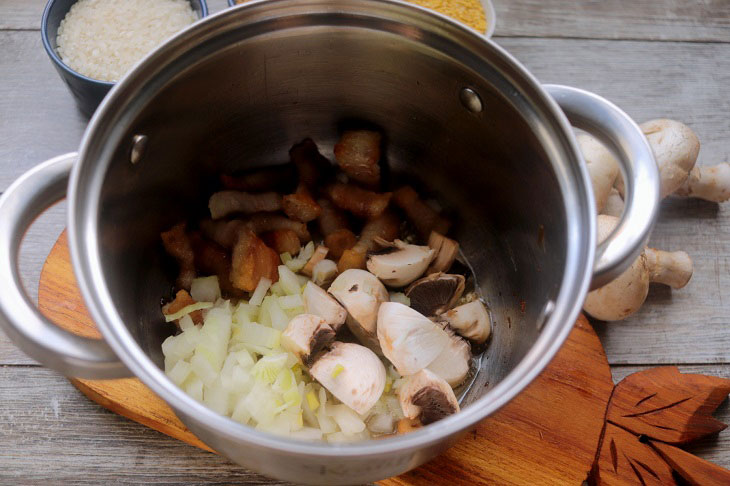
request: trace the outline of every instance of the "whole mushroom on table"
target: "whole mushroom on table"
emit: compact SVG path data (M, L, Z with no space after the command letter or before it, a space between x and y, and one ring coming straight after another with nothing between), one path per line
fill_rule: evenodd
M719 203L730 200L730 164L724 163L713 166L696 166L700 145L698 137L688 126L678 121L669 119L654 119L640 125L654 154L660 174L660 196L664 198L669 196L692 197ZM680 290L690 281L693 271L692 260L685 251L668 252L647 247L624 273L608 284L589 293L583 309L594 318L609 321L622 320L637 312L647 297L650 282L660 283ZM598 242L603 241L617 225L623 210L625 189L617 161L611 151L592 136L582 133L577 138L590 175L598 212Z

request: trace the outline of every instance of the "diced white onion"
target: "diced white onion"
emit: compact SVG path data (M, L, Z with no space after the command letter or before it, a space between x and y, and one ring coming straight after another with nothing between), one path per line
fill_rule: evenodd
M164 314L166 322L171 322L176 320L188 314L197 310L207 309L213 307L213 303L209 302L197 302L187 306L172 314Z
M221 297L221 293L219 285L219 281L217 276L205 277L197 278L192 281L190 293L191 297L196 301L211 302L216 302Z
M248 303L254 306L261 305L266 294L270 287L272 283L270 279L263 277L259 281Z

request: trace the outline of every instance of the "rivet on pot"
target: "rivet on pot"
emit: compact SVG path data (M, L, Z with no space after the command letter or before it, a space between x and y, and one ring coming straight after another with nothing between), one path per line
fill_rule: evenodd
M137 164L141 160L147 145L148 139L147 135L137 134L132 137L132 145L130 153L130 162L133 164Z
M540 316L537 321L537 328L539 332L551 316L555 308L555 302L552 300L548 300L544 306Z
M480 113L483 109L483 104L481 99L479 95L471 88L466 87L461 89L459 97L462 104L466 109L473 113Z

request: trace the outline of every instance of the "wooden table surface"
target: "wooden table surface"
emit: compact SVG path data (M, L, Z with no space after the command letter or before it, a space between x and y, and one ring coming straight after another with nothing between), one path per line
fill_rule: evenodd
M680 119L691 126L701 139L700 165L730 161L730 0L495 0L498 20L495 40L522 61L542 82L567 84L594 91L617 103L639 122L660 116ZM277 484L215 456L179 442L113 414L88 401L60 374L41 367L22 353L0 331L0 484L100 484L106 482L137 484ZM633 371L660 364L677 364L684 371L730 377L730 204L720 205L693 200L671 199L664 201L651 244L663 249L688 251L695 262L695 275L688 287L677 292L654 286L643 309L635 317L618 324L596 324L617 381ZM50 157L76 149L87 121L76 110L69 92L54 71L42 47L39 28L44 0L0 0L0 192L27 169ZM30 295L35 298L40 267L64 224L63 202L42 216L28 233L21 256L21 269ZM697 454L730 469L730 430L691 448ZM725 403L719 410L719 419L730 422L730 407ZM225 7L225 0L208 0L212 12Z

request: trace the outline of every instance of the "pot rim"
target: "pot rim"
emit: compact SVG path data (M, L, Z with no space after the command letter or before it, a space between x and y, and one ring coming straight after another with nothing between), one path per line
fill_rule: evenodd
M503 48L450 18L424 8L394 0L342 0L336 4L322 0L258 0L233 9L227 9L193 24L149 55L115 85L93 116L82 138L79 159L72 170L68 194L68 236L73 266L79 288L89 311L105 339L129 369L172 407L226 438L289 454L322 457L365 457L425 448L469 428L496 411L522 391L545 367L555 355L572 329L590 284L595 253L595 208L587 170L576 161L582 160L569 122L557 104L545 91L534 76ZM315 8L321 13L348 13L401 23L457 40L462 48L495 54L522 86L530 89L531 102L538 103L561 139L554 142L572 159L558 172L553 159L554 169L563 193L568 239L565 273L552 312L541 327L540 335L522 360L495 386L460 412L414 432L384 440L374 440L345 444L335 444L300 441L259 431L218 414L195 400L175 385L138 345L115 308L101 269L101 255L97 240L97 221L99 196L111 151L101 135L111 130L110 119L128 121L133 117L122 109L123 118L117 117L117 109L127 105L122 100L147 73L155 73L171 60L175 51L185 51L207 37L214 37L214 26L229 31L238 22L258 22L289 11L298 12ZM579 187L575 194L566 193L566 180ZM100 145L102 157L90 156L94 145ZM298 27L278 24L281 30Z

